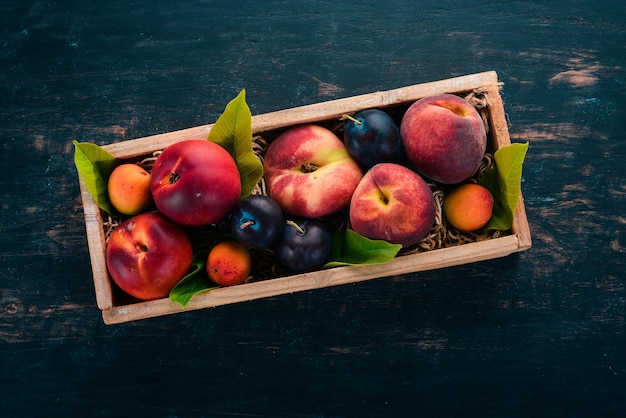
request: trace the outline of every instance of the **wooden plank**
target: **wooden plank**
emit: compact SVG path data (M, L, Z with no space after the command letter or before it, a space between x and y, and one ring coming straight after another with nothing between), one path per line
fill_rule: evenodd
M517 251L519 246L517 238L514 234L500 238L399 257L385 264L357 266L347 266L267 280L226 288L220 288L196 295L185 308L167 299L163 299L107 309L103 313L104 323L112 324L184 312L242 302L246 302L267 297L282 295L374 279L443 268L461 264L482 261L505 256Z
M489 113L491 134L495 142L496 150L511 143L504 107L499 91L499 87L497 84L487 85L486 90L488 95L490 108ZM512 226L512 231L519 237L519 252L530 248L532 244L531 235L526 214L522 193L520 193Z
M106 245L105 240L105 235L100 210L93 199L83 179L79 175L79 184L83 205L86 231L95 290L97 306L102 310L113 307L113 295L111 281L106 265L105 252Z
M399 88L391 90L371 93L307 105L253 116L252 121L252 130L256 133L279 129L306 121L311 122L318 122L339 117L343 114L373 107L383 108L420 99L429 95L441 93L456 93L468 91L479 88L486 88L490 85L497 86L497 75L495 71L486 72ZM130 158L163 149L167 146L179 141L197 138L206 138L214 124L209 124L201 126L107 145L102 147L118 158Z
M331 119L336 119L347 113L369 108L385 108L403 103L412 102L430 95L442 93L456 93L468 91L492 84L497 85L497 73L491 71L444 80L404 87L386 91L372 93L308 105L300 107L273 112L253 117L253 132L262 132L282 128L307 121L312 122L319 122Z

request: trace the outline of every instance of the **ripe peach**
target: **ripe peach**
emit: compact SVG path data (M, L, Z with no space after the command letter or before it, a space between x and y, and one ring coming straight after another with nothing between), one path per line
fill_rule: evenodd
M106 249L106 261L108 270L113 280L125 292L139 299L149 300L166 297L174 286L181 280L188 271L193 259L193 253L191 241L185 231L178 225L158 213L148 212L131 217L117 227L109 238Z
M492 194L484 187L480 185L472 183L468 183L457 187L444 197L443 206L444 215L450 224L457 229L464 231L475 231L485 226L492 216L494 201Z
M126 163L118 166L114 169L110 176L107 184L107 188L109 199L114 208L124 215L136 215L147 210L150 206L152 202L150 187L151 177L149 173L139 165L130 163Z
M352 194L363 174L359 165L350 155L343 142L330 130L314 124L305 124L288 129L277 137L270 145L266 153L264 163L264 173L270 197L276 201L287 214L301 218L314 218L323 217L336 212L348 206Z
M419 242L427 235L435 222L436 208L433 194L429 186L421 176L413 171L401 165L393 163L379 163L373 167L366 173L356 189L352 197L349 212L350 223L354 231L370 239L382 239L394 244L400 244L407 247Z
M247 248L242 244L234 240L227 240L216 244L211 250L207 258L206 269L207 273L212 281L221 286L231 286L243 283L249 277L251 270L251 256Z
M400 129L406 156L415 170L426 177L438 182L446 184L454 184L462 182L472 176L479 167L486 149L486 133L482 118L473 106L465 100L455 95L449 94L440 94L423 98L412 104L403 116Z

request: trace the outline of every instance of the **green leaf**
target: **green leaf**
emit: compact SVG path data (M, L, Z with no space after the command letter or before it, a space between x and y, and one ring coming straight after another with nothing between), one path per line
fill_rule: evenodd
M511 228L516 207L521 188L522 167L529 144L527 143L515 143L499 149L494 153L495 167L489 171L477 181L492 193L494 199L494 205L492 217L486 226L482 228L483 231L492 230L506 230Z
M395 257L402 247L400 244L392 244L383 240L371 240L361 235L350 229L343 231L336 231L333 236L333 247L329 262L324 265L324 267L333 267L347 265L378 264L387 262Z
M206 272L206 262L210 249L198 251L194 256L190 271L170 292L169 297L171 301L179 303L184 308L192 298L197 293L220 287L214 285L210 280Z
M218 144L228 151L235 161L239 170L242 188L241 195L242 199L249 196L263 175L263 167L261 162L253 152L252 143L252 132L251 113L245 99L245 88L232 101L228 103L224 111L215 123L209 133L208 139L213 142Z
M88 190L94 199L99 208L112 215L115 211L109 200L107 189L107 182L110 174L116 165L116 158L99 146L91 143L80 143L75 140L73 142L75 147L74 162L79 173L86 185Z

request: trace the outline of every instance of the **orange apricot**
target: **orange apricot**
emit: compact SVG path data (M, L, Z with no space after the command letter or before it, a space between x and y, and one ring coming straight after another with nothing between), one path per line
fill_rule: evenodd
M206 269L207 273L212 281L221 286L231 286L244 283L250 275L251 269L251 256L249 250L242 244L234 240L227 240L216 244L211 250L207 258Z
M136 215L145 211L150 207L152 200L150 189L151 175L143 168L137 164L125 163L116 167L111 174L108 181L107 188L109 199L114 208L124 215Z
M462 231L474 231L479 229L486 225L492 216L494 201L492 194L484 187L480 185L472 183L468 183L457 187L444 197L443 206L443 213L448 222L454 227Z

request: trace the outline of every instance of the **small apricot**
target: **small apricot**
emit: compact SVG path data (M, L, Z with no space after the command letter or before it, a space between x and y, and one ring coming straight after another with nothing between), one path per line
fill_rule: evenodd
M143 168L137 164L129 163L125 163L116 167L111 174L108 181L107 188L109 199L114 208L124 215L136 215L145 211L150 207L152 200L150 189L151 175Z
M443 213L449 223L454 227L462 231L474 231L479 229L486 225L492 216L494 201L492 194L484 187L478 184L472 183L468 183L457 187L444 197L443 206Z
M223 286L232 286L245 282L249 276L251 271L251 256L249 250L242 244L234 240L227 240L216 244L211 250L207 258L206 269L210 279L217 284Z

